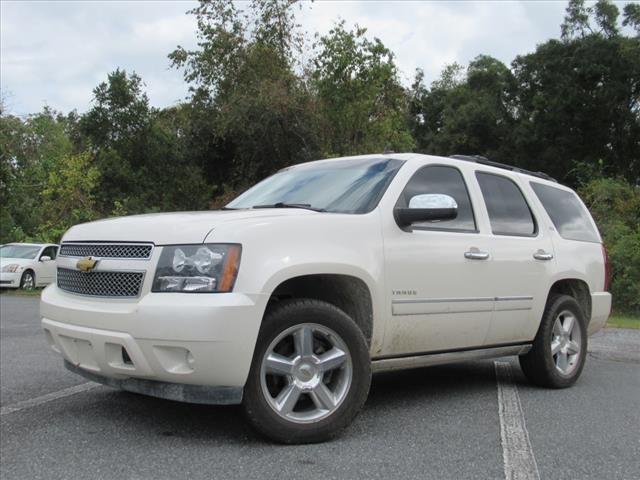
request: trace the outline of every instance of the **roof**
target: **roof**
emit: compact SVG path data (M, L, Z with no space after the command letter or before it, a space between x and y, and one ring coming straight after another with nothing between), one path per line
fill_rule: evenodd
M393 153L391 154L385 154L384 156L395 158L409 162L418 161L422 161L426 158L443 159L449 161L471 163L476 163L495 171L497 173L504 173L504 170L544 180L551 182L558 183L556 179L542 172L534 172L515 166L492 161L484 157L477 155L452 155L448 157L415 153L401 153L397 154Z
M506 171L558 184L557 180L542 172L534 172L519 167L492 161L484 157L477 155L454 155L447 157L417 153L403 153L388 152L382 153L329 158L312 161L289 166L282 170L319 163L327 163L346 160L357 159L366 159L387 158L401 160L408 163L422 162L426 159L439 160L445 160L448 162L455 162L474 163L481 165L485 168L498 174L503 173Z

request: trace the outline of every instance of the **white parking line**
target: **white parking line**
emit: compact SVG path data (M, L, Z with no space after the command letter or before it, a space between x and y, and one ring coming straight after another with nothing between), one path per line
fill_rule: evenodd
M34 398L19 402L9 406L0 407L0 416L2 416L38 406L48 402L90 390L101 385L93 382L88 382L82 384L54 392Z
M510 363L495 361L495 366L498 394L498 399L505 478L509 480L539 480L540 478L534 454L531 446L523 412L517 388L513 381Z

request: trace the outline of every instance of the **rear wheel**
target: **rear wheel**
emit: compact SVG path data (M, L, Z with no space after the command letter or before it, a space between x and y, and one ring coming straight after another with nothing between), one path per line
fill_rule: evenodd
M293 300L284 302L276 307L266 315L262 325L245 391L244 408L250 422L262 434L274 440L285 443L307 443L323 441L333 437L353 420L367 398L371 376L368 348L362 332L349 316L332 305L317 300Z
M23 274L21 278L20 287L21 289L30 290L34 288L35 288L35 276L33 272L29 270L28 270L23 273Z
M547 304L539 330L531 349L527 354L520 356L520 364L523 371L528 380L537 385L553 388L563 388L573 385L581 374L586 359L587 345L586 320L581 308L574 298L566 295L557 295L550 298Z

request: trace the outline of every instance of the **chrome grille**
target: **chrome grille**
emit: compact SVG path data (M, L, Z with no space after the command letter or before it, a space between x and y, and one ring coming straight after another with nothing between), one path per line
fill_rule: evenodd
M84 272L63 268L57 268L57 283L59 288L74 293L83 295L109 297L135 297L139 296L144 277L144 272L114 272L108 271Z
M60 248L59 256L78 257L85 257L89 256L93 257L104 258L137 259L148 259L151 255L153 245L147 244L97 244L87 243L83 244L69 243L64 243Z

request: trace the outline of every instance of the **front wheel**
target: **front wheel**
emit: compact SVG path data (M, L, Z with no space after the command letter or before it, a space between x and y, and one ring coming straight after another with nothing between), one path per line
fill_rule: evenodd
M31 290L36 287L35 286L35 275L29 270L24 272L21 278L20 287L22 289L27 290Z
M371 377L370 361L367 344L361 331L352 319L333 305L315 300L293 300L283 302L267 313L260 331L248 380L246 385L243 405L248 419L259 432L276 441L284 443L308 443L324 441L334 436L353 420L367 398Z
M581 374L585 362L587 350L587 336L586 321L581 308L574 298L566 295L558 295L550 298L545 309L540 327L531 350L519 358L521 367L528 380L537 385L553 388L564 388L573 385Z

